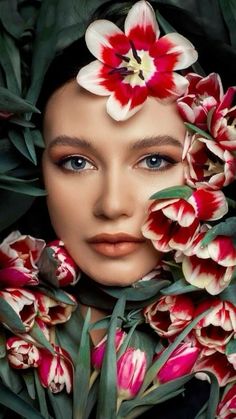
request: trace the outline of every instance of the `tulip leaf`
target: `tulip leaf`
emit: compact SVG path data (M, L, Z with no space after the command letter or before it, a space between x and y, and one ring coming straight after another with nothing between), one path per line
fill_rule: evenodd
M192 194L193 192L193 190L189 187L186 185L182 185L184 186L174 186L163 189L152 195L149 199L153 199L157 200L162 199L176 199L178 198L188 200Z
M23 417L33 419L44 419L44 417L32 406L25 401L23 399L8 388L2 383L0 381L0 403L5 406L17 413Z
M42 386L39 380L38 374L36 369L34 370L35 386L37 397L37 401L38 399L40 411L44 419L49 419L50 417L48 410L45 392L45 390Z
M1 213L0 222L0 231L5 229L11 225L25 213L31 206L33 202L34 198L30 196L24 196L24 199L22 199L22 194L10 192L6 190L1 190L0 213Z
M17 0L1 0L1 10L0 19L5 30L13 36L13 37L18 38L21 36L24 30L24 22L17 10L18 4Z
M29 370L30 371L24 371L24 374L23 372L22 377L25 383L28 393L31 398L31 399L35 400L36 395L35 386L35 382L33 372Z
M7 180L5 175L4 180L2 175L0 175L0 189L2 189L15 192L19 194L28 195L32 197L43 196L47 195L46 191L34 185L31 184L34 180L26 180L15 178L8 177L8 179Z
M91 315L91 309L89 308L86 315L82 332L81 340L79 348L78 357L76 361L76 365L74 377L73 407L73 417L80 419L84 419L86 408L89 391L90 371L91 371L90 360L90 344L89 327ZM83 390L81 393L81 388Z
M199 134L200 135L204 138L208 139L209 140L214 140L212 136L210 134L203 130L193 124L186 122L185 121L185 125L188 130L193 133Z
M205 235L205 236L201 243L202 247L207 245L218 236L223 236L236 237L236 217L231 217L229 218L228 218L224 221L211 228Z
M0 359L5 357L6 355L6 338L5 333L3 329L0 329Z
M2 87L0 87L0 109L9 112L17 113L20 112L33 112L40 113L40 111L28 101L25 100L10 91L6 88Z
M64 290L60 289L46 288L38 287L37 289L43 293L44 294L59 302L64 303L68 305L77 306L76 302L70 298L70 297Z
M6 386L12 389L15 393L19 393L22 387L22 381L20 376L14 370L14 369L9 366L9 363L7 357L0 359L0 383L2 379L2 381Z
M157 359L149 369L146 374L143 385L142 386L140 390L139 395L143 394L143 393L152 382L156 376L157 373L161 367L167 360L171 354L181 342L196 325L199 321L209 313L211 309L209 309L204 312L200 314L195 318L192 321L175 339L173 343L169 345Z
M115 336L117 327L119 326L117 321L118 317L122 317L124 315L125 305L125 299L123 295L117 302L112 313L110 325L108 330L107 339L107 343L103 361L101 371L101 376L99 386L98 404L97 413L97 419L116 419L117 389L117 372L116 361L115 340ZM109 398L106 397L109 393Z
M181 278L166 288L162 289L160 292L164 295L178 295L196 291L199 291L199 288L196 287L187 283L187 282L185 279Z
M15 311L11 306L4 298L0 296L0 321L4 324L10 329L14 332L20 333L24 333L25 331L25 327L23 323L20 318Z
M11 59L12 55L11 51L8 51L7 40L7 35L3 35L0 30L0 63L5 73L6 80L7 86L10 91L15 93L16 95L20 95L20 90L17 79L16 80L15 70L12 64ZM4 110L6 109L1 109Z
M98 287L114 298L119 298L121 295L125 297L127 301L141 301L146 300L158 294L158 293L163 287L168 286L170 282L166 280L153 280L136 282L135 286L130 286L122 288L118 287Z
M236 353L236 339L231 339L226 346L226 355L228 355Z
M36 322L35 322L33 326L28 333L36 342L45 348L47 348L53 355L55 352L50 342L48 341L43 332L40 328Z
M53 394L48 388L47 390L47 396L51 403L51 405L55 415L52 419L56 418L57 419L72 419L72 411L71 400L65 392L61 392L57 394ZM79 389L82 390L83 393L83 389Z
M235 305L236 305L236 285L235 283L231 283L228 287L223 290L219 295L219 298L224 301L228 301ZM234 269L233 277L235 275L236 271L236 269Z

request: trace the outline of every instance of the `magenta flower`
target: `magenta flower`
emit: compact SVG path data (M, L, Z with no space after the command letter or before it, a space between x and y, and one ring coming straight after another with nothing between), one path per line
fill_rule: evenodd
M190 123L194 124L203 130L207 130L207 119L209 111L217 105L223 96L223 89L220 77L218 74L214 73L209 74L207 77L203 77L197 74L193 73L188 73L185 78L189 81L189 85L186 93L182 97L177 100L178 109L183 120Z
M27 333L33 326L37 312L38 306L37 301L33 293L24 289L8 288L3 291L0 291L0 297L4 299L12 308L16 313L24 324Z
M96 370L100 370L101 369L104 356L105 352L107 339L107 335L92 349L91 360L93 366ZM118 352L127 334L119 328L116 332L115 337L115 346L116 352Z
M53 253L53 258L57 263L56 270L55 274L60 286L75 285L78 281L80 277L79 270L78 266L76 264L65 249L64 244L61 240L55 240L47 245L46 249L47 248L51 249Z
M8 236L0 245L0 287L22 287L26 285L37 285L39 281L37 276L38 272L38 268L36 264L45 246L45 242L40 239L36 239L30 236L22 235L17 230Z
M177 295L175 296L164 296L160 297L158 301L156 301L148 306L144 310L144 315L146 320L153 329L157 332L160 337L169 338L178 334L190 323L193 317L194 307L191 299L186 296L182 295Z
M38 373L40 381L43 387L49 388L52 393L59 393L65 388L68 394L71 392L73 379L73 371L72 362L70 356L67 351L60 347L56 345L52 344L55 351L55 354L50 353L47 349L40 349L41 359L38 369Z
M155 248L159 251L168 252L174 249L183 251L190 246L199 229L200 221L206 220L211 221L219 219L228 212L228 207L226 199L223 193L219 190L215 191L208 190L200 187L199 189L194 191L188 200L180 198L155 200L150 206L148 216L142 228L142 232L145 237L151 240Z
M166 35L159 39L160 33L154 11L148 2L140 0L130 10L126 18L124 26L124 33L114 24L107 20L98 20L92 23L88 28L85 35L86 42L89 50L97 59L81 69L78 74L77 81L82 87L91 92L103 96L110 96L107 102L107 113L117 121L128 119L142 107L148 96L152 96L162 101L172 101L184 93L188 85L187 79L174 71L189 67L197 58L197 53L192 44L184 37L176 33Z
M27 369L31 367L37 368L41 360L40 352L36 346L18 337L13 336L7 339L6 345L7 349L7 355L9 363L13 368L20 369Z
M70 300L71 300L71 304L67 304L56 300L42 293L43 292L36 291L34 294L37 300L38 306L38 317L44 322L48 325L54 325L68 321L70 318L72 313L76 308L77 304L75 298L70 294L66 293Z
M162 384L167 382L178 378L191 372L194 365L201 351L199 347L193 347L190 342L186 342L179 345L172 353L168 359L158 372L156 378L157 381Z
M205 373L208 371L214 374L218 381L220 387L224 387L228 384L236 380L236 371L233 367L228 361L226 355L219 352L216 352L210 355L204 355L200 356L193 367L193 371L197 373L196 376L198 379L210 381L209 376Z
M122 355L117 362L117 380L118 394L118 398L125 400L131 399L136 396L141 387L143 383L147 367L147 360L146 353L139 349L135 349L130 347Z
M235 419L236 415L236 384L232 384L227 390L224 394L217 408L216 417L218 419Z

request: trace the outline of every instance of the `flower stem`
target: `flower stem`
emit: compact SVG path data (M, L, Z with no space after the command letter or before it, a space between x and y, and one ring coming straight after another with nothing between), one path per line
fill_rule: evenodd
M100 370L94 370L90 378L89 384L89 388L90 390L93 385L96 379L100 372L98 371Z
M122 397L118 397L117 402L117 414L119 410L122 402L124 399Z
M159 383L155 383L157 384L154 384L143 393L141 397L143 398L144 397L154 390L159 387Z

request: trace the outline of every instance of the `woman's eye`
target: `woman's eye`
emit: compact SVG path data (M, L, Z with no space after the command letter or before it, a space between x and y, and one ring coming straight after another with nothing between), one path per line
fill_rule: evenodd
M143 168L154 170L162 170L166 168L170 165L172 165L176 163L177 162L168 156L164 156L157 154L153 154L148 156L147 156L144 158L139 162L139 166L140 166Z
M79 172L85 170L89 170L94 169L94 165L85 158L81 156L70 156L72 157L67 157L62 160L59 162L59 166L64 168L65 169L70 171Z

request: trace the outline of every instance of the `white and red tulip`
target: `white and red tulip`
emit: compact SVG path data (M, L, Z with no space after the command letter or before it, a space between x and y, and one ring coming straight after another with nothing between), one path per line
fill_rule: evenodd
M193 318L194 311L194 307L191 299L186 296L182 295L177 295L175 296L163 296L157 301L151 304L144 309L144 315L147 323L157 332L160 337L169 338L178 334L190 323Z
M198 323L193 330L193 332L198 342L202 345L203 349L203 353L208 354L216 352L225 353L227 343L233 338L236 332L236 308L231 302L227 301L223 301L219 299L215 298L215 299L206 300L199 304L195 312L195 316L199 315L208 309L211 309L209 313L204 316Z
M204 371L213 373L216 377L220 387L223 387L232 382L236 380L236 371L228 361L226 355L218 352L216 352L208 356L204 355L199 357L196 362L192 370L197 373L196 376L198 379L210 381L209 377Z
M37 368L41 360L40 353L38 349L35 345L24 340L18 337L11 337L7 339L6 345L8 361L11 366L16 369L27 369L31 367Z
M236 416L236 384L234 383L225 391L221 400L217 407L216 416L217 419L234 419Z
M1 243L0 248L0 287L22 287L26 285L37 285L39 281L37 276L38 272L38 268L36 264L45 246L44 240L38 239L25 235L21 235L19 231L14 231Z
M223 149L235 151L236 149L236 128L235 124L236 118L236 107L235 103L236 91L236 87L230 87L225 94L221 101L215 109L212 114L208 124L208 128L211 134L215 139L219 143Z
M101 369L103 360L104 359L105 349L106 351L107 334L92 350L91 357L91 361L94 368L94 369L99 370ZM123 331L123 330L119 329L116 331L115 338L115 348L116 352L118 352L127 334Z
M39 377L41 383L43 387L48 388L53 393L58 393L65 389L66 389L67 393L70 393L72 389L73 375L73 371L72 362L70 356L67 351L60 347L56 345L52 344L55 351L55 354L50 353L47 349L40 349L41 361L37 370Z
M210 73L207 77L203 77L197 74L193 73L188 73L185 78L189 81L189 85L186 92L182 97L177 100L178 109L183 120L193 124L204 130L208 129L207 128L207 119L209 111L217 105L223 96L223 89L221 80L219 75L215 73Z
M186 342L179 345L172 353L168 359L160 369L157 374L156 377L157 382L161 384L165 383L178 378L184 375L191 373L193 367L201 351L200 348L192 346L190 342Z
M67 304L56 300L41 292L38 291L34 293L37 300L38 306L38 317L44 322L48 325L55 325L60 323L64 323L70 319L72 313L76 308L77 304L75 298L71 294L65 293L71 299L71 304Z
M64 247L64 243L60 240L56 240L45 246L53 251L53 257L57 264L56 270L55 274L60 286L75 285L80 278L79 269L75 262L70 256Z
M220 189L234 181L236 174L236 157L229 151L223 149L217 141L213 140L209 140L197 134L196 134L191 137L188 145L185 149L185 154L183 157L187 163L185 166L185 178L186 182L190 187L197 188Z
M109 96L107 103L107 113L117 121L128 119L142 107L148 96L152 96L164 102L173 100L182 95L186 90L188 83L186 78L174 72L188 67L196 61L197 53L192 44L185 38L177 33L171 33L159 38L160 33L154 10L148 2L142 0L134 4L127 15L124 26L124 33L114 24L107 20L98 20L92 23L88 28L85 35L87 46L90 51L97 59L81 69L77 76L77 83L90 92L103 96Z
M32 292L24 289L8 288L3 291L0 291L0 298L3 298L7 302L20 318L25 327L26 333L32 328L37 314L38 306L37 300Z
M129 347L120 357L117 362L117 378L118 398L124 400L132 399L136 396L141 387L143 383L147 367L147 358L146 353L138 349L133 348Z
M228 210L228 205L225 197L222 191L216 191L200 188L193 192L188 200L181 198L162 199L154 201L150 206L147 219L142 228L142 232L145 237L151 240L155 248L159 251L168 252L174 249L182 251L189 248L200 227L200 221L212 221L217 220L224 216Z

